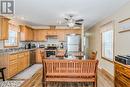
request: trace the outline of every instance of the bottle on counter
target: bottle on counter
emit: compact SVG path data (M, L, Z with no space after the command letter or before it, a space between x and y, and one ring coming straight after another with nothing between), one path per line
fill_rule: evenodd
M60 45L61 50L62 49L64 48L64 44L62 42Z

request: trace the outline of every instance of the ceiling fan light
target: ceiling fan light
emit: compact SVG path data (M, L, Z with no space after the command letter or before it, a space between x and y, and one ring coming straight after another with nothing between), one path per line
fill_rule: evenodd
M71 22L72 23L68 23L69 28L70 27L74 27L75 23Z

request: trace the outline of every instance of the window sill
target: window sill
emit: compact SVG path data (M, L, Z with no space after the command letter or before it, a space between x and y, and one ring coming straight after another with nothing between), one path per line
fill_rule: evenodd
M4 48L12 48L17 47L19 46L4 46Z
M108 58L103 57L101 58L109 62L114 63L114 61L113 60L109 60Z

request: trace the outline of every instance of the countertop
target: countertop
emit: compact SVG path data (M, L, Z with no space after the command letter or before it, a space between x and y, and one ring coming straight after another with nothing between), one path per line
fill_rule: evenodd
M33 48L31 49L22 49L14 51L6 51L0 52L0 55L5 54L14 54L24 52L33 50L40 49L42 48ZM43 47L43 49L44 49L44 48Z

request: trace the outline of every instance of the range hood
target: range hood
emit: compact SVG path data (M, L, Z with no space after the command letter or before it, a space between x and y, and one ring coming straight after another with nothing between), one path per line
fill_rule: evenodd
M57 39L59 37L56 35L46 35L46 38L49 39Z

